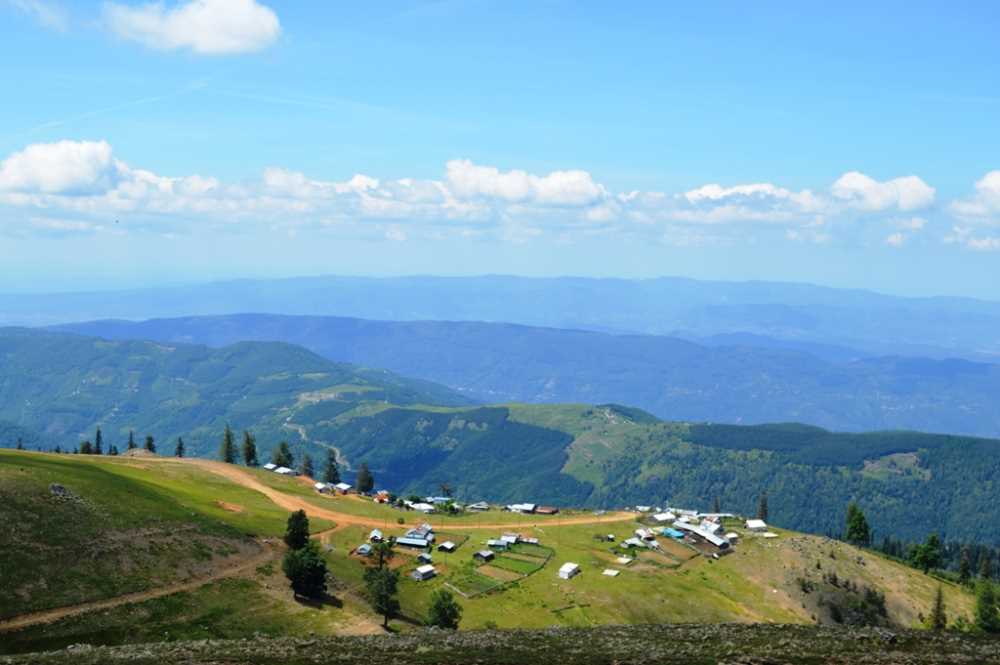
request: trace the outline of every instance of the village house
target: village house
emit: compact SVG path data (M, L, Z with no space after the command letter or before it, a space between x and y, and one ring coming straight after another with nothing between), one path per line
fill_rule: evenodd
M473 553L473 559L480 561L484 563L491 561L495 558L495 553L489 550L481 550Z
M487 547L497 550L506 551L509 546L509 542L499 539L491 539L487 541Z
M467 505L465 509L472 511L482 512L490 510L490 507L488 503L484 501L481 501Z
M452 553L457 550L457 545L451 541L446 541L438 545L437 550L448 553Z
M424 552L417 556L418 561L428 564L432 563L433 559L431 554Z
M559 513L559 508L552 506L538 506L535 511L536 514L543 515L555 515Z
M562 579L570 579L580 573L580 567L577 563L567 562L561 566L558 572L558 576Z
M374 502L382 504L387 504L391 502L391 493L386 490L380 490L374 495L373 500Z
M537 507L536 504L528 503L517 503L513 504L507 505L505 509L510 512L527 514L531 514L535 512Z
M383 534L382 531L376 528L371 531L369 535L369 541L375 543L382 542L383 538Z
M279 466L273 463L265 463L262 468L265 470L274 472L278 467Z
M314 489L318 492L323 494L330 493L331 488L328 484L320 482L316 482L314 485Z
M352 486L347 483L342 482L335 485L334 484L334 488L339 494L344 495L348 494L352 490Z
M747 519L745 525L746 529L752 532L757 532L762 533L768 531L768 526L764 520L760 519Z
M363 544L355 549L357 554L363 556L367 556L371 555L372 551L372 547L368 544Z
M422 538L407 536L399 538L395 541L397 545L404 547L408 547L422 549L429 547L430 543L426 538Z
M412 578L418 581L426 581L436 576L436 571L433 565L428 564L417 567L411 574Z

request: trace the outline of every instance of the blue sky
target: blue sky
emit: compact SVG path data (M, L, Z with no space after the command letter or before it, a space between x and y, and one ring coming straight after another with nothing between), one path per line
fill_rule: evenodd
M368 274L683 275L704 278L806 281L911 294L958 294L1000 299L1000 6L995 3L840 3L834 8L791 3L637 4L542 2L305 3L270 0L118 1L0 0L0 78L6 87L0 125L0 291L58 290L323 273Z

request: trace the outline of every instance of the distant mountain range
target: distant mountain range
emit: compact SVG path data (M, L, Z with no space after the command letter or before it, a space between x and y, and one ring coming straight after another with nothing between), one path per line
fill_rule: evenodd
M697 343L668 336L617 334L494 323L424 321L394 322L315 316L233 315L152 320L143 322L105 321L65 325L59 329L118 340L144 339L170 343L198 343L220 348L241 341L279 341L303 346L328 359L388 370L443 384L478 402L615 403L634 405L665 419L749 424L798 421L838 430L907 429L1000 437L1000 410L995 407L1000 392L1000 365L966 360L879 356L848 348L805 342L782 341L745 334L722 335Z
M65 333L25 329L0 329L0 437L0 445L13 446L20 436L29 448L49 444L71 449L101 425L105 442L123 449L130 429L140 445L146 434L155 436L160 453L172 454L176 437L183 435L189 454L216 457L224 425L255 432L263 461L279 440L289 440L298 461L308 452L317 462L336 449L348 479L362 461L370 464L379 485L401 494L437 492L447 482L461 498L603 507L642 504L710 505L717 496L723 508L753 514L759 494L768 491L772 517L780 525L816 533L839 532L844 508L851 499L861 502L878 534L918 539L934 529L951 538L994 543L1000 536L1000 440L900 432L840 434L800 424L741 426L665 421L639 409L615 405L476 405L448 388L382 371L329 361L299 347L275 342L244 342L218 349L170 342L111 341Z
M495 276L446 278L434 277L364 278L330 276L279 280L246 280L177 287L94 293L0 296L0 325L41 325L111 318L140 319L253 312L300 315L325 315L401 321L483 321L608 332L669 335L698 340L719 335L743 334L788 342L851 348L866 354L993 360L1000 354L1000 303L958 298L902 298L864 291L770 282L713 282L674 278L638 280L569 278L530 278Z

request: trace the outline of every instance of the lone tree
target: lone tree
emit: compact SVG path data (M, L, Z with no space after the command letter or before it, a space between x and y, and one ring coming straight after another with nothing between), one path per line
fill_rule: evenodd
M254 467L258 466L258 459L255 438L251 432L245 429L243 436L242 453L245 465L249 467Z
M387 568L370 568L365 571L364 576L368 597L374 611L383 617L383 628L388 628L388 621L399 612L400 604L396 597L399 578L398 571Z
M942 590L940 584L937 588L933 606L927 623L929 628L934 631L943 631L947 626L947 619Z
M372 550L377 558L377 568L380 569L384 568L387 562L391 560L395 555L394 547L394 542L391 538L372 544Z
M304 510L298 510L290 515L287 521L286 531L284 537L285 544L292 550L296 550L304 548L309 543L309 520Z
M113 443L110 447L108 455L112 456L117 456L119 455L119 451L116 445Z
M371 492L374 486L374 478L368 467L367 463L363 462L359 468L356 480L356 488L359 493L364 494Z
M975 612L975 626L984 633L1000 633L1000 614L998 614L997 599L991 582L983 578L979 583L977 589Z
M971 567L970 552L968 546L962 548L961 557L959 567L959 582L964 585L969 585L972 576Z
M19 437L17 440L15 448L17 449L15 450L24 450L24 448L22 438Z
M307 453L303 457L301 465L301 474L308 478L313 478L315 474L315 471L312 459Z
M914 566L922 570L926 574L933 568L939 568L942 564L942 555L940 537L935 533L930 535L924 543L916 546L911 553L911 561Z
M227 424L225 427L222 441L220 445L219 454L220 460L229 464L236 464L236 448L233 433L231 427Z
M846 527L845 540L853 545L867 547L871 545L871 533L869 525L863 512L856 503L851 502L848 507L846 521Z
M329 484L336 484L341 482L341 479L338 466L336 460L336 453L332 450L328 450L323 472L323 481Z
M289 445L286 441L280 441L278 448L272 453L272 462L276 465L291 468L294 462L294 457L290 450Z
M758 505L757 518L766 521L769 519L768 501L767 491L766 490L761 493Z
M146 450L152 453L156 453L156 449L154 437L151 435L146 435L144 446Z
M134 437L134 432L130 430L129 435L127 446L127 449L130 450L137 448Z
M316 544L311 541L301 548L288 550L283 559L282 570L288 579L295 595L315 599L322 599L326 592L327 566Z
M445 589L438 589L432 596L432 603L429 614L428 623L430 625L445 629L456 630L461 619L462 609L450 592Z
M94 454L103 455L103 438L101 428L97 426L95 434L95 438L93 450Z

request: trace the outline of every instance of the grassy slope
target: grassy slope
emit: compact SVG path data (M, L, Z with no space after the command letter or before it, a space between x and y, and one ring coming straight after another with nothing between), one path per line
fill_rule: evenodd
M61 456L0 450L0 523L10 525L7 537L0 541L0 617L116 596L199 576L214 567L224 565L226 557L260 549L250 535L275 536L283 533L286 514L261 495L189 466L132 459ZM57 500L48 489L52 482L68 488L79 500ZM219 500L242 509L241 513L219 506Z
M802 593L797 577L813 574L817 562L841 578L883 589L893 624L909 627L928 611L937 582L909 568L825 539L785 533L776 542L746 538L735 554L713 562L682 546L666 544L667 555L644 554L629 567L618 566L608 544L593 537L613 532L620 542L638 525L630 522L600 525L559 525L557 518L522 520L518 532L538 536L555 553L542 569L501 591L469 599L459 599L464 608L463 628L501 627L590 626L611 623L685 622L763 622L805 623L830 620L817 609L817 593ZM350 632L369 612L358 596L365 564L348 553L366 537L368 528L351 526L328 535L326 556L336 581L332 602L315 608L293 603L276 566L243 580L226 580L194 591L20 631L4 640L8 651L56 647L78 642L117 643L207 637ZM100 524L79 523L90 528L127 529L157 525L176 530L180 525L191 525L194 533L242 540L245 532L274 536L283 529L285 514L259 495L179 463L50 456L0 451L0 466L5 488L17 487L16 497L32 497L48 509L47 484L57 479L103 512ZM496 532L466 528L460 520L437 521L440 538L463 543L455 554L432 553L442 575L430 582L418 583L404 576L417 565L412 553L400 552L394 564L404 573L400 596L406 620L393 623L404 631L426 618L430 593L462 572L474 551ZM60 572L39 557L21 558L8 548L1 558L6 581L44 574L51 589L60 588ZM58 531L50 542L80 549L84 535L101 544L108 532L79 531L57 515L45 517L41 532ZM970 615L972 601L967 592L945 583L944 591L950 617ZM556 570L565 561L579 562L584 573L570 581L557 579ZM385 511L387 531L401 533L391 516L404 514L411 523L417 516L370 505L376 511ZM292 479L275 479L274 485L305 496L309 489ZM365 505L358 499L316 499L328 506ZM69 600L60 593L37 595L53 605ZM606 567L623 568L618 578L606 578L599 573ZM240 506L244 512L236 513L217 507L216 500ZM123 589L88 589L97 596L120 593ZM496 512L481 517L492 522Z

